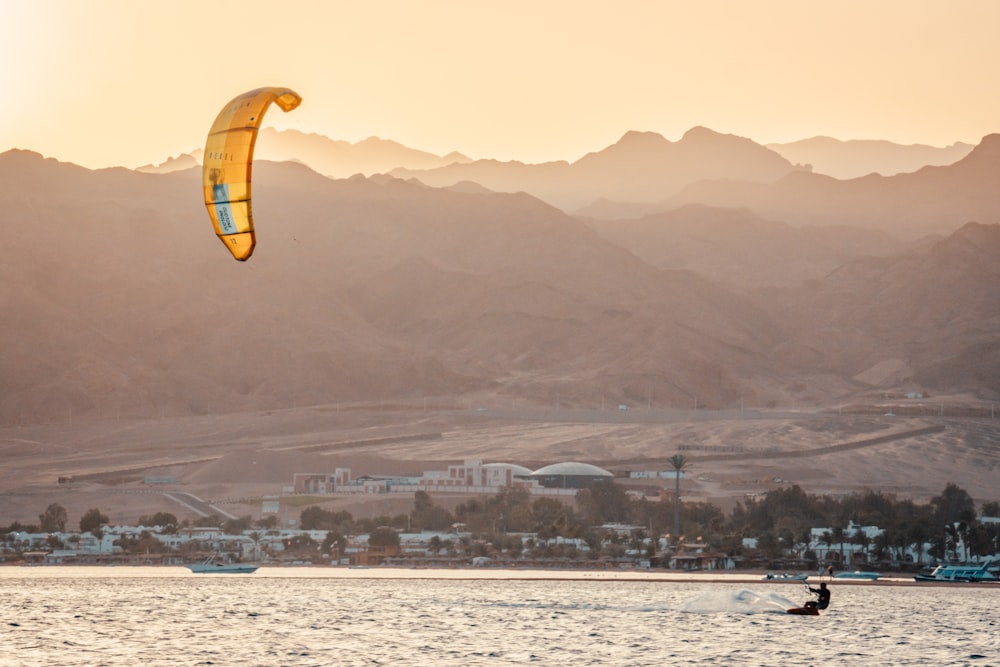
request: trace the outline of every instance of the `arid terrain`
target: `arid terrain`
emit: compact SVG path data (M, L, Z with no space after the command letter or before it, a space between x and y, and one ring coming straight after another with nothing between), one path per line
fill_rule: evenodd
M691 461L681 490L686 499L712 501L727 510L744 497L794 483L815 494L841 494L869 489L925 502L952 481L968 491L978 502L997 500L1000 475L1000 413L991 418L992 406L957 397L947 400L871 404L859 415L860 405L838 409L775 412L754 410L712 411L530 409L504 406L486 399L448 406L329 405L260 412L145 421L9 427L0 430L0 490L0 523L33 522L51 501L67 507L71 526L92 506L101 509L117 522L135 521L141 515L163 510L191 520L198 517L163 493L174 491L189 492L234 515L260 517L260 497L279 494L297 472L321 473L348 466L354 475L417 474L469 459L516 463L532 468L558 461L589 461L614 471L670 469L665 459L680 452ZM409 511L412 496L347 498L340 496L324 501L325 509L345 509L360 517ZM663 480L619 481L637 489L672 489L672 482ZM303 506L285 502L281 518L296 519ZM434 501L448 507L466 498L439 494ZM146 476L175 478L171 484L144 484Z
M88 169L18 149L0 154L0 313L0 523L33 522L51 501L69 509L71 526L90 507L124 522L155 511L190 512L163 492L188 491L235 516L260 516L260 497L279 494L297 472L326 473L349 466L355 475L416 474L468 459L528 466L576 459L616 471L664 469L675 452L691 458L684 496L727 504L781 485L800 484L807 492L840 494L868 488L926 501L954 481L980 501L997 500L1000 451L995 405L1000 401L1000 201L1000 135L989 135L947 165L841 180L809 170L750 140L695 127L676 143L652 133L629 132L617 143L571 163L526 164L419 155L382 141L345 146L314 135L268 133L261 141L309 162L256 162L253 201L259 243L249 263L234 262L215 236L203 203L202 174L193 157L161 170ZM405 512L410 498L334 499L330 505L364 513ZM324 177L393 165L392 174ZM301 508L289 502L282 518L295 519ZM663 480L627 483L639 487L664 487ZM146 477L174 480L171 484L144 484Z

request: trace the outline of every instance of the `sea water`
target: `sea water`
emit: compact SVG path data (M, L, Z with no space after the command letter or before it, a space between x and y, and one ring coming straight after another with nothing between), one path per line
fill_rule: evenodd
M194 575L180 568L0 567L0 666L316 665L782 665L967 665L1000 667L1000 586L956 587L833 584L832 606L819 617L787 615L784 610L809 598L798 585L598 578L548 573L529 580L514 572L487 579L460 572L401 571L402 579L380 571L263 568L251 575Z

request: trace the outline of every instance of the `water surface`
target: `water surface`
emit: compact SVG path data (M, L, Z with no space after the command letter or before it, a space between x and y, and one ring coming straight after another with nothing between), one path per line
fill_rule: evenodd
M263 568L253 575L193 575L179 568L7 568L0 568L0 665L110 665L495 665L518 664L563 665L968 665L1000 667L1000 587L838 585L834 581L832 607L820 617L789 616L783 610L808 598L798 585L613 579L463 578L462 573L445 572L435 579L431 571L406 571L402 579L361 571Z

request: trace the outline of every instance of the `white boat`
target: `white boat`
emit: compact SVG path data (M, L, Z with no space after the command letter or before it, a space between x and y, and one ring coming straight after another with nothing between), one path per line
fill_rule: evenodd
M202 562L198 563L187 564L186 567L194 573L213 573L246 574L252 573L259 569L257 565L246 563L228 563L217 560L214 554Z
M930 574L920 574L914 575L914 580L918 582L996 582L1000 580L997 575L988 570L993 561L988 560L981 565L964 565L960 564L942 565L937 566Z
M769 573L764 578L764 580L771 581L804 581L808 578L808 574L774 573Z

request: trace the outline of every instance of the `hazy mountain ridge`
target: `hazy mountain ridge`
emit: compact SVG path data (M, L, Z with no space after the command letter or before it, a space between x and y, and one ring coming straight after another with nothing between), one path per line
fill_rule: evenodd
M386 173L436 186L471 191L527 192L576 215L605 220L635 218L697 202L721 208L747 208L760 217L800 226L848 225L890 231L901 227L916 234L945 233L976 217L983 201L991 198L995 191L982 176L960 175L963 204L954 208L955 216L940 210L922 211L923 204L911 205L921 193L922 184L906 188L906 177L922 171L922 164L945 164L953 157L961 162L983 148L957 143L942 149L921 145L904 146L881 141L839 141L823 137L766 147L744 138L695 127L674 143L653 132L628 132L616 143L572 162L560 161L535 164L470 159L458 153L438 156L373 137L354 144L291 130L263 129L255 152L258 159L300 162L332 178ZM158 166L147 165L138 171L161 173L192 167L198 161L200 150L171 159ZM826 176L815 166L825 161L869 176L850 180L850 187ZM881 182L875 172L900 173ZM985 209L990 215L996 206L989 202ZM911 225L915 211L921 225ZM935 225L932 218L940 216L942 225Z
M259 224L259 249L249 264L232 262L214 236L200 200L200 170L153 176L123 170L91 171L26 153L0 154L0 178L18 187L0 195L4 229L15 242L3 267L6 280L0 306L9 317L0 337L0 373L5 378L0 406L6 422L91 414L145 416L184 414L391 397L453 395L506 385L526 396L549 397L551 386L569 385L563 398L621 395L649 365L630 361L606 340L634 338L635 323L647 322L648 333L671 332L679 350L695 344L704 358L713 359L719 345L744 345L767 335L731 333L752 329L720 305L692 300L689 286L703 283L693 275L684 277L685 289L658 294L663 275L554 208L527 196L453 193L392 180L355 179L332 181L294 164L258 163L254 205ZM682 387L700 380L682 368L666 385ZM698 342L698 326L720 330L712 340ZM704 400L732 388L721 387L703 393ZM674 313L667 321L644 309Z
M277 130L267 127L261 129L254 151L255 159L300 162L321 174L334 178L344 178L357 174L370 175L387 172L400 167L419 169L433 168L457 162L469 162L469 158L455 151L443 156L407 147L397 142L373 137L354 143L333 139L314 133L305 133L295 130ZM167 173L201 165L202 150L198 149L169 159L158 165L146 165L136 170L148 173Z
M856 178L875 173L885 176L916 171L925 166L942 166L951 164L965 157L976 146L960 142L944 147L938 147L920 144L902 145L883 140L851 140L843 141L829 137L818 136L812 138L786 143L767 143L767 147L794 163L810 166L813 172L828 175L841 180Z
M627 249L654 266L665 269L688 269L698 271L713 280L741 292L767 287L794 285L822 278L842 264L857 257L886 256L904 251L908 246L880 232L850 227L798 227L761 218L747 209L726 209L690 204L677 209L626 220L588 220L587 224L605 238Z
M772 256L708 274L731 284L744 283L741 295L685 269L632 253L604 239L587 225L528 195L449 191L390 178L331 180L295 163L260 162L256 167L254 210L258 221L258 250L247 265L231 261L212 231L201 200L200 169L155 175L116 169L92 171L22 151L0 154L0 217L7 239L0 304L7 317L0 338L1 412L4 422L84 415L177 415L387 398L495 393L541 404L593 405L616 401L725 407L737 403L823 402L864 388L854 377L884 359L899 359L907 382L925 382L935 391L961 387L996 396L996 375L966 376L970 356L996 349L998 308L992 282L998 258L997 225L970 225L935 245L892 255L892 243L876 236L886 257L847 262L817 283L758 294L747 285L774 284L766 266L828 238L807 260L836 263L837 251L847 256L864 244L838 230L798 230L740 212L693 208L642 221L666 248L672 230L719 249L701 256L715 260L770 246ZM885 323L889 313L907 323L904 335Z
M841 372L860 374L879 364L894 360L897 380L925 386L933 385L947 376L950 389L962 391L997 385L987 377L1000 377L1000 291L996 287L1000 282L1000 225L969 223L948 237L928 247L893 257L864 259L846 263L817 284L798 293L778 307L788 327L789 340L808 341L818 363Z
M401 178L415 178L428 185L442 188L461 181L474 181L494 191L507 192L525 191L565 210L574 210L601 198L620 201L661 201L689 184L705 179L733 178L754 181L774 181L797 168L776 153L745 138L716 133L700 126L688 131L678 142L672 142L653 132L628 132L616 143L600 151L588 154L573 163L562 161L534 164L480 160L464 164L454 164L434 169L396 169L390 173Z
M995 186L995 174L1000 172L1000 133L985 136L981 143L965 157L952 165L925 167L916 172L885 177L874 174L861 178L843 181L817 174L797 171L771 184L727 181L704 181L687 187L679 194L663 202L659 209L668 210L695 203L724 208L745 208L766 219L785 221L798 226L820 226L847 225L879 230L906 239L914 239L926 234L947 233L970 221L990 222L1000 220L1000 189Z

